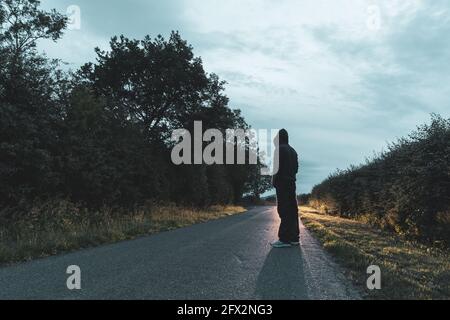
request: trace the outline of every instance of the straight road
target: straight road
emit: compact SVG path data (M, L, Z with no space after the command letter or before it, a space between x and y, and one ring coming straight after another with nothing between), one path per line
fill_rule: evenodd
M358 299L359 296L327 254L301 224L301 246L287 249L272 249L269 243L276 239L279 221L275 207L256 207L243 214L124 242L75 252L59 256L51 257L0 269L0 299L199 299ZM66 285L66 268L71 265L78 265L81 270L81 290L69 291Z

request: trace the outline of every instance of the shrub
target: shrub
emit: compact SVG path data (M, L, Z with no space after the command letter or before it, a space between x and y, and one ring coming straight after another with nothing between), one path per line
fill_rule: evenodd
M359 166L353 166L346 170L339 170L313 189L310 201L311 205L326 212L348 217L369 219L376 224L417 239L449 243L450 225L450 120L433 114L431 124L421 126L409 136L389 145L387 151L380 154Z

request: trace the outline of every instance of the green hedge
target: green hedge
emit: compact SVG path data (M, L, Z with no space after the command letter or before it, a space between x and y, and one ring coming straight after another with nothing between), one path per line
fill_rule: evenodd
M311 204L329 213L353 218L357 217L366 219L375 224L392 229L399 233L418 239L441 242L448 245L450 241L450 119L445 119L437 115L432 115L431 123L421 126L406 138L403 138L388 146L386 151L367 161L364 165L353 166L346 170L339 170L313 189L311 197Z

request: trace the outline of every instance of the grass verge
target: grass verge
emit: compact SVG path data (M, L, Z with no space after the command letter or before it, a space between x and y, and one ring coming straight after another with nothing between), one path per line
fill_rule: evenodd
M205 209L182 208L174 206L150 206L129 212L117 212L104 209L96 212L90 212L78 208L69 202L60 202L46 205L29 214L26 219L13 219L14 223L7 223L3 220L0 226L0 266L16 262L20 262L85 248L132 239L137 237L175 229L224 217L245 212L244 207L234 206L215 206Z
M343 266L348 277L355 283L356 287L361 289L363 296L368 299L450 299L450 251L407 241L399 236L385 231L379 230L363 222L322 214L310 207L300 207L301 218L305 226L322 242L325 249L333 255L339 264ZM381 268L382 278L382 290L367 290L366 281L369 276L366 272L369 265L377 265Z

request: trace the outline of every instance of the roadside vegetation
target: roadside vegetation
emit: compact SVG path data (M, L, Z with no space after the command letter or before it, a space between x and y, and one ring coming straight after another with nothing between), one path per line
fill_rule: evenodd
M228 207L240 202L244 194L251 194L257 198L270 187L270 179L258 174L263 164L249 165L174 165L170 158L174 142L171 138L173 130L183 128L192 132L194 121L202 121L203 130L249 129L239 109L232 109L224 92L225 84L217 75L206 72L200 57L195 56L193 48L175 31L167 37L155 35L137 39L111 35L110 47L105 51L93 48L96 54L95 62L87 62L75 70L67 71L61 61L51 59L37 49L40 41L57 41L62 38L68 23L67 17L54 10L42 10L38 0L2 0L0 7L0 262L16 261L86 246L115 241L218 217L231 212L240 212L242 208ZM228 140L227 149L232 144L235 152L245 147L246 154L258 151L255 146ZM148 207L148 202L161 205Z
M319 185L315 186L308 200L311 205L325 213L352 218L364 219L375 226L394 231L399 234L437 246L446 247L450 246L450 119L446 119L434 114L430 123L421 126L406 138L402 138L388 146L387 150L375 156L364 164L357 166L353 166L346 170L339 170Z
M231 108L225 92L225 83L217 75L206 72L200 57L195 56L193 47L177 32L173 32L166 38L160 35L147 36L142 39L131 39L124 36L112 36L108 50L92 49L97 54L94 62L87 62L77 69L66 72L61 62L52 60L37 49L39 41L57 41L62 38L68 22L67 17L53 10L43 11L38 0L0 0L0 209L21 207L27 209L27 205L40 200L67 199L75 203L82 203L88 209L97 209L105 206L126 208L139 206L148 201L202 207L213 205L238 203L244 194L252 194L257 197L270 187L270 179L259 174L262 163L243 165L174 165L171 159L172 148L176 142L171 139L174 130L183 128L192 132L195 121L202 121L203 132L213 128L225 133L227 129L249 129L249 125L243 117L240 110ZM244 148L247 153L258 153L257 146L236 141L224 141L224 149L234 145L235 152Z
M142 236L183 227L245 212L244 207L218 205L203 209L183 207L172 205L158 205L146 204L141 207L130 211L116 210L105 208L94 211L89 211L81 206L75 206L71 201L55 201L36 205L24 218L23 213L19 212L19 216L14 219L15 223L11 224L0 220L0 265L15 262L19 262L84 248L131 239Z
M300 207L301 218L306 227L322 242L324 246L335 258L338 263L343 266L347 275L361 291L362 295L367 299L450 299L450 253L447 249L410 241L403 236L375 227L363 220L355 220L321 213L315 209L308 207ZM367 289L366 283L368 276L366 272L369 265L378 265L381 269L382 289L371 291Z

